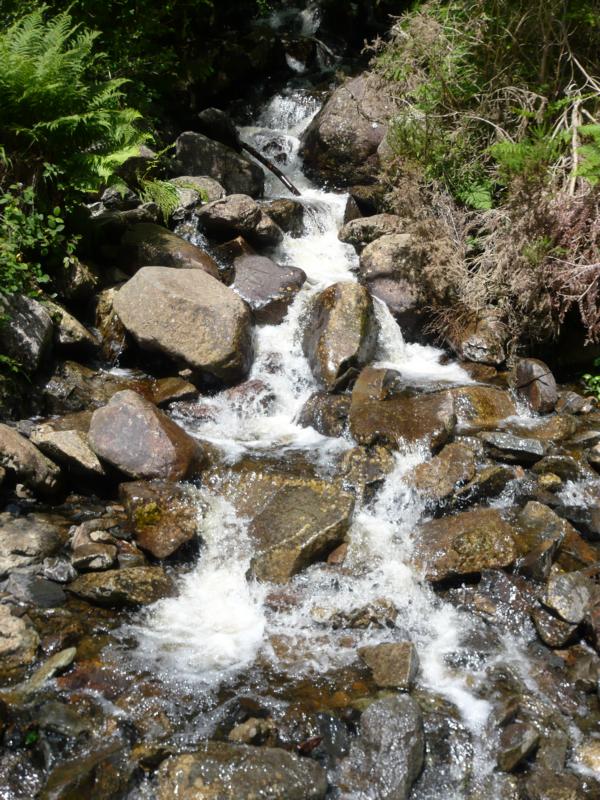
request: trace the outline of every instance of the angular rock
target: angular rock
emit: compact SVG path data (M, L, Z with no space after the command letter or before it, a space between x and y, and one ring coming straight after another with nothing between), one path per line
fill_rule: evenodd
M282 749L208 741L197 752L174 756L163 762L158 771L158 800L248 800L260 798L267 800L324 800L328 786L326 770L313 760L299 757Z
M445 446L438 455L430 460L419 465L410 474L409 479L416 489L425 495L427 499L435 504L441 503L451 497L457 488L473 479L476 471L475 462L475 456L471 448L461 444L452 443Z
M299 237L303 234L304 228L304 206L300 201L289 198L280 198L263 204L263 208L271 219L285 232L294 237Z
M231 288L248 304L257 323L264 324L279 324L285 316L290 305L306 280L306 274L302 270L291 267L281 267L270 259L262 256L248 255L234 259L235 278Z
M347 451L341 459L339 473L344 486L348 488L363 502L371 498L382 484L387 476L393 469L395 465L395 460L387 448L383 447L364 448L359 446Z
M396 394L386 386L394 381L395 373L388 370L366 367L360 374L353 389L350 411L350 430L357 443L367 445L381 443L395 447L422 441L436 451L447 442L453 432L456 419L452 396L447 392L438 392L418 395Z
M385 137L387 130L387 123L394 111L394 105L380 79L373 75L364 74L350 80L336 90L308 127L303 137L301 153L305 163L312 173L336 185L350 185L354 183L372 182L379 171L378 149Z
M593 586L588 578L580 573L574 572L554 575L549 579L546 593L543 599L544 605L560 617L564 621L575 625L581 623L592 605L593 591Z
M371 299L367 291L357 283L334 283L316 297L310 310L304 332L303 348L314 375L330 393L345 388L364 366L374 355L377 343L378 328Z
M549 413L554 410L558 399L556 382L552 373L545 363L537 359L525 358L518 361L513 373L513 380L518 393L527 399L535 412L542 413Z
M400 643L385 643L378 645L359 648L359 655L371 670L375 683L382 688L394 688L403 691L411 691L419 670L419 661L416 649L411 642L402 642Z
M207 235L224 241L240 236L259 247L276 245L282 240L283 234L281 230L251 197L241 194L232 194L222 199L203 206L198 212L199 223Z
M158 267L149 267L141 270L119 291L114 301L114 307L124 325L142 349L160 353L201 375L206 373L226 382L237 381L247 373L252 357L251 322L250 314L245 304L235 293L208 275L198 270L176 270Z
M291 482L277 491L253 520L249 528L249 535L255 544L255 553L252 564L253 573L257 578L282 583L313 562L322 558L342 542L350 524L354 507L353 495L339 491L338 487L317 481L298 483Z
M338 437L342 435L347 425L351 399L349 395L332 395L326 392L317 392L309 397L302 409L298 418L298 424L304 427L312 427L324 436L333 437Z
M130 567L117 570L90 573L81 576L67 586L68 590L77 596L97 605L112 607L136 607L142 605L148 605L162 598L173 594L173 584L171 580L160 567Z
M374 797L387 800L407 800L412 786L422 769L425 751L422 715L417 704L410 696L402 695L378 700L372 703L361 716L359 737L352 742L349 756L341 763L339 784L344 797Z
M422 304L420 291L412 282L403 279L383 278L377 278L368 282L368 287L371 295L385 304L398 323L404 333L409 335L417 332L421 324L423 316L421 309Z
M44 559L57 553L62 544L62 538L58 529L43 518L33 514L19 517L15 517L8 513L1 513L0 518L0 580L15 570L40 565Z
M496 366L503 364L506 359L508 341L510 337L510 331L494 311L483 312L478 318L465 324L458 335L452 336L449 340L450 345L460 358L472 362Z
M475 385L448 390L455 400L457 419L457 431L465 435L498 428L501 421L506 418L516 414L516 407L508 392L494 387Z
M487 569L497 569L510 566L517 558L517 550L511 526L504 519L497 509L482 508L469 511L419 524L415 534L416 547L415 554L417 562L422 568L428 581L436 581L479 573Z
M57 288L60 296L65 300L76 302L83 302L91 298L97 288L100 281L99 276L92 267L76 258L72 258L67 265L62 269L57 271L53 277L53 281Z
M555 771L547 769L534 769L527 778L525 788L527 800L581 800L586 797L582 792L582 788L580 780L575 774L563 771Z
M507 485L515 476L514 470L506 466L498 465L494 465L480 469L472 480L465 485L459 488L456 492L453 504L458 508L479 502L480 500L489 499L500 495Z
M152 391L152 401L159 407L165 407L176 401L188 401L196 399L198 395L198 389L192 384L179 377L171 377L158 379Z
M485 432L480 434L480 438L485 444L487 453L492 457L498 460L510 463L529 465L533 464L542 459L546 452L546 448L540 440L520 437L508 433L494 432Z
M101 352L104 358L113 363L126 351L126 331L113 307L114 299L120 287L112 287L102 291L96 296L94 312L95 318L95 326L100 333L101 343Z
M71 477L75 479L89 480L102 479L106 477L106 472L95 454L90 447L87 434L78 430L71 430L53 431L49 425L41 425L33 430L30 439L42 452L62 467L66 478Z
M126 796L131 777L132 767L128 760L127 747L122 739L115 737L113 741L106 744L99 744L94 747L91 753L60 762L51 769L45 786L39 796L40 800L64 800L86 796L95 800L113 800Z
M9 606L0 603L0 673L29 665L35 660L39 643L39 637L35 629L26 619L12 615Z
M557 475L563 481L576 481L593 479L595 475L587 466L584 461L571 456L558 454L546 456L533 465L532 470L536 475L543 475L548 473Z
M220 278L217 264L211 256L199 247L189 242L162 226L150 223L140 223L131 227L122 238L119 254L123 266L129 274L133 274L143 267L150 266L154 267L161 266L188 270L193 269L203 271L216 279Z
M372 216L357 218L345 224L339 232L338 237L342 242L352 245L360 254L365 247L383 236L393 234L401 234L406 228L406 221L396 215L388 214L377 214Z
M196 540L199 520L199 510L188 488L168 481L122 483L119 488L120 498L126 510L138 545L156 558L163 559L173 555L184 545Z
M11 295L1 294L0 299L0 316L6 316L9 321L0 326L0 352L4 355L15 360L28 372L36 372L40 367L51 349L54 327L53 322L48 312L38 301L24 295Z
M199 133L191 132L184 132L177 138L175 161L178 175L204 175L209 176L220 183L228 194L244 194L254 197L262 196L264 188L264 173L259 166L248 158L232 149Z
M208 203L221 199L226 196L226 192L219 182L212 178L205 176L180 176L172 178L169 182L181 189L187 190L195 193L201 203Z
M54 321L55 327L55 344L57 351L64 353L72 353L93 354L99 349L99 341L90 331L72 315L59 305L50 301L46 301L47 308Z
M539 744L540 738L539 733L532 725L525 723L513 723L504 728L501 734L497 760L499 768L506 772L512 772L529 756L533 753Z
M566 646L573 641L577 634L578 626L573 624L568 623L552 615L540 607L532 609L531 617L539 637L548 647L555 648L560 648Z
M74 548L71 558L71 563L77 572L92 572L109 570L116 565L118 553L117 547L113 544L107 544L100 542L91 542L88 544L83 544Z
M52 496L59 490L61 474L59 467L47 458L29 441L7 425L0 424L0 466L15 473L17 480L44 496Z
M106 406L95 411L92 417L89 434L90 447L101 459L132 479L162 478L172 480L182 480L197 471L203 459L203 453L197 442L153 405L131 390L116 393Z

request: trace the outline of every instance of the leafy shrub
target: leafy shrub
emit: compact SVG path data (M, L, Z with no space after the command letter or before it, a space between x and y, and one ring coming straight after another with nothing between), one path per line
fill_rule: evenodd
M600 402L600 373L587 373L582 376L582 381L587 394L594 396ZM594 367L599 368L600 370L600 358L594 359Z

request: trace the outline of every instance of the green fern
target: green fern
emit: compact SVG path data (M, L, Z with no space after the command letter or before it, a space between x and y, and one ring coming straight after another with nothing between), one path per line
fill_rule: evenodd
M144 179L140 181L140 193L141 199L145 202L152 202L156 204L160 210L165 222L167 222L179 205L179 196L175 185L163 180L157 179Z
M600 181L600 124L589 124L578 127L578 134L583 138L584 142L578 149L578 154L581 159L581 162L577 170L577 176L585 178L591 185L597 185Z

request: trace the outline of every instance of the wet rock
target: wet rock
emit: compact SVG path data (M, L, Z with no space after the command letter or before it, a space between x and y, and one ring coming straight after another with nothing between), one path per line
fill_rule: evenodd
M354 492L362 502L368 501L382 485L385 479L395 466L394 458L387 448L378 446L371 448L359 447L351 449L344 454L341 460L339 473L344 485Z
M598 472L600 472L600 444L597 444L588 451L587 456L588 461L593 468Z
M71 562L74 568L78 572L92 572L109 570L116 566L118 551L116 545L92 541L92 542L80 545L74 548L71 557Z
M393 234L401 234L406 228L406 221L396 215L388 214L377 214L372 216L355 219L345 224L339 232L338 237L342 242L352 245L360 253L365 247L383 236Z
M550 417L545 417L535 421L533 425L531 420L524 421L518 420L508 422L503 425L508 431L514 434L522 436L535 438L544 441L550 441L559 442L571 438L577 429L577 421L574 416L554 414Z
M541 413L549 413L554 410L558 399L556 382L548 366L543 362L537 359L525 358L518 361L513 373L513 380L518 393L528 400L534 411Z
M328 391L332 392L346 387L375 353L378 329L371 298L364 288L355 283L335 283L320 293L311 306L304 332L303 348L314 375Z
M424 523L419 526L415 534L417 563L423 570L428 581L438 581L458 576L472 575L487 569L496 569L510 566L515 561L517 554L512 528L503 518L499 510L482 508L465 512Z
M561 518L553 511L543 504L536 501L529 501L516 517L515 538L519 552L522 557L518 563L517 568L520 573L536 580L542 581L547 578L553 563L561 549L567 542L578 536L570 524Z
M249 536L255 543L256 549L252 564L253 573L257 578L282 583L313 562L322 558L342 542L350 524L354 506L354 497L348 493L339 491L338 487L315 481L293 485L292 481L277 491L253 520L249 528Z
M30 438L31 442L63 469L65 477L77 480L89 481L106 478L106 473L97 457L90 447L87 434L78 430L68 430L56 431L47 425L40 425L33 430Z
M178 236L166 228L150 223L140 223L127 230L122 239L119 252L120 262L129 274L133 274L143 267L150 266L154 267L158 266L202 271L216 279L220 278L217 264L211 256L199 247Z
M403 642L399 643L385 643L378 645L359 648L359 655L371 670L375 683L382 688L394 688L404 691L410 691L413 686L419 670L419 661L416 649L411 642Z
M41 800L69 800L73 798L89 797L95 800L114 800L125 796L130 782L132 767L128 762L127 750L123 741L116 739L115 741L96 747L91 753L60 763L51 770L44 788L39 796Z
M82 575L67 586L68 590L77 596L97 605L112 607L136 607L142 605L148 605L162 598L173 594L173 583L161 567L130 567L117 570L90 573Z
M506 349L510 334L508 328L494 311L484 312L475 319L468 322L461 329L459 334L451 337L449 343L458 356L467 361L496 366L503 364L506 359Z
M6 582L3 587L5 591L22 602L42 608L54 608L63 605L66 601L66 596L61 587L52 581L29 575L13 573Z
M326 392L316 392L309 397L302 409L298 418L298 424L304 427L312 427L324 436L337 437L342 435L347 425L351 399L349 395L332 395Z
M217 180L206 176L179 176L168 181L181 189L194 192L201 203L209 203L221 199L226 196L226 191Z
M480 438L485 444L487 453L495 459L506 462L527 465L534 464L544 456L546 451L544 444L540 440L520 437L508 433L494 432L485 432L480 434Z
M580 781L574 774L567 772L556 772L546 769L534 769L525 782L525 789L527 800L582 800L582 789Z
M16 479L44 497L55 495L60 487L61 474L59 467L42 454L33 444L14 430L6 425L0 423L0 466L16 475Z
M0 578L4 578L15 570L40 565L45 558L55 555L61 547L63 540L59 530L43 518L35 514L19 517L14 517L8 513L2 513L0 517Z
M417 704L411 697L404 695L377 700L362 714L359 737L352 742L349 756L341 764L339 785L343 793L353 796L362 794L388 800L407 800L412 786L422 769L424 757L424 740L422 715Z
M563 485L563 483L559 476L558 476L553 473L547 473L539 477L537 483L540 488L543 492L550 492L554 493L560 490Z
M235 726L229 733L228 738L232 743L261 745L268 744L275 745L277 737L276 728L274 722L268 718L251 718Z
M253 255L247 255L234 259L235 278L232 288L249 306L257 323L264 324L279 324L284 318L290 305L306 280L306 275L302 270L291 267L281 267L269 258Z
M180 480L192 474L200 467L203 457L199 444L153 405L132 391L124 391L116 394L106 406L93 413L89 434L90 445L98 457L129 477L135 479L165 478L171 480Z
M304 207L302 203L297 200L289 198L280 198L263 204L263 207L268 215L284 232L288 233L294 237L301 237L304 231Z
M362 217L362 213L355 199L350 195L349 195L346 202L343 219L343 224L345 225L354 220Z
M401 279L377 278L367 283L371 295L385 304L396 320L404 333L409 335L417 332L422 320L420 294L417 288L408 281Z
M531 615L534 624L539 637L548 647L555 648L565 647L576 638L578 626L566 622L553 616L543 609L538 607L533 609Z
M590 738L581 743L577 748L574 754L574 760L579 764L585 768L592 771L597 774L600 773L600 741L596 739Z
M160 353L201 375L206 373L227 382L239 380L247 373L252 357L251 324L250 314L245 304L233 291L199 270L173 270L168 268L150 267L141 270L119 291L114 301L115 309L124 325L142 349Z
M127 512L136 541L142 549L148 552L156 558L163 559L173 555L183 546L195 540L197 536L199 509L193 498L189 488L167 481L123 483L119 488L120 498Z
M550 473L556 475L563 481L575 481L584 480L595 477L593 472L589 471L585 462L568 455L561 455L557 454L546 456L538 461L532 468L533 472L538 475L542 475Z
M566 622L578 624L582 621L592 605L593 591L591 581L584 575L577 572L553 575L549 580L546 593L543 599L544 605Z
M493 387L474 385L449 390L455 401L457 418L457 431L463 434L472 434L481 431L498 429L501 420L516 414L516 407L510 395L507 391Z
M284 238L281 230L251 197L241 194L233 194L204 206L198 212L198 222L207 235L218 239L223 242L236 237L241 236L257 247L272 246L277 244Z
M478 470L474 478L456 491L453 502L455 506L460 508L487 499L500 495L507 485L515 476L513 469L500 465L493 465Z
M410 444L422 441L436 451L447 442L453 432L456 419L452 397L448 392L437 392L419 395L396 394L389 387L393 385L396 374L388 370L367 367L361 372L352 392L350 412L350 431L357 442L362 445L387 444L395 448L404 443Z
M445 446L437 456L417 466L409 476L410 481L418 491L425 495L428 500L435 504L439 504L451 497L457 488L473 479L476 473L474 452L468 447L461 444L452 443Z
M399 614L398 610L391 602L383 597L366 605L355 608L350 611L337 611L325 619L321 618L319 621L324 622L334 629L346 628L359 630L395 628Z
M567 390L559 393L559 397L557 402L555 408L558 413L577 414L586 414L591 412L593 408L591 400L575 392Z
M54 327L53 322L48 312L38 301L24 295L11 295L1 294L0 299L0 316L5 316L10 320L10 324L3 324L0 328L0 352L16 361L28 372L36 372L42 364L51 349Z
M327 790L327 779L325 770L313 760L300 758L281 749L256 747L208 741L200 751L168 758L160 767L158 773L158 800L195 800L200 796L216 800L253 800L260 797L266 800L281 798L288 800L323 800Z
M338 185L349 185L353 183L372 182L379 170L379 158L377 152L386 135L388 121L394 110L393 104L380 80L374 75L364 74L350 80L336 90L308 127L303 137L301 153L307 167L322 179Z
M0 604L0 673L8 672L30 664L35 660L39 643L39 636L27 618L14 616L8 605Z
M157 380L152 390L152 401L159 407L164 407L176 401L189 401L195 399L198 394L197 388L189 382L179 377L171 377L167 378L162 378Z
M175 168L179 175L207 175L219 182L228 194L240 193L256 197L263 195L264 185L264 173L259 166L248 158L232 149L199 133L191 132L183 132L176 141Z
M506 772L512 772L527 758L536 750L540 740L539 733L532 725L517 722L507 726L501 733L497 760L499 768Z
M113 307L114 299L120 286L105 289L96 296L94 312L95 318L95 326L100 334L101 342L101 352L104 358L114 363L126 349L126 331Z

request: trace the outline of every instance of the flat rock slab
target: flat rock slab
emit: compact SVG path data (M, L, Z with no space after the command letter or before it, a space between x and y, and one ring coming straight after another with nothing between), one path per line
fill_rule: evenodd
M122 266L131 274L143 267L150 266L158 266L187 269L196 269L204 271L216 279L219 277L219 269L214 259L204 250L179 236L168 229L152 223L138 223L127 230L122 239L119 254Z
M102 479L106 477L105 470L96 455L90 447L87 434L79 430L69 430L55 431L46 426L40 426L32 431L31 440L40 450L63 468L66 475L85 480Z
M257 747L209 741L197 752L172 757L163 762L158 771L158 800L265 800L321 800L325 797L328 786L326 771L320 764L308 758L301 758L280 748Z
M257 323L266 324L279 324L284 318L290 305L306 280L306 275L303 270L292 267L281 267L269 258L253 255L246 255L234 259L235 278L231 288L248 304Z
M79 597L98 605L110 607L136 607L150 604L164 597L173 595L174 589L173 582L160 567L130 567L83 575L68 585L68 590Z
M541 441L536 439L520 437L509 433L493 432L485 432L480 434L480 438L484 443L487 453L494 458L504 462L528 465L534 464L545 456L546 450L545 444Z
M384 643L379 645L360 648L358 652L361 658L371 670L375 683L382 688L395 688L404 691L410 691L414 684L419 668L419 661L416 649L411 642L402 642L400 643Z
M361 373L353 389L349 420L351 433L357 442L362 445L385 444L395 447L421 442L435 450L444 445L452 434L456 421L453 398L448 391L416 395L387 393L386 384L390 371L367 366Z
M483 508L465 512L420 524L415 533L415 559L424 572L428 581L439 581L455 577L475 574L487 569L496 569L510 566L518 556L512 528L503 518L499 510Z
M282 583L313 562L322 558L342 542L350 524L354 507L354 498L351 494L340 491L339 487L319 481L301 482L291 481L276 492L258 515L254 517L249 529L249 535L255 543L256 550L251 569L257 578Z
M134 392L127 390L116 394L107 405L95 411L92 417L89 434L90 445L99 458L129 477L135 479L147 479L162 478L172 480L182 480L198 470L204 457L200 444L152 404Z
M148 267L141 270L121 288L114 300L114 307L122 323L143 350L159 353L199 375L209 374L225 382L235 382L247 374L252 358L251 316L247 307L237 294L206 273L196 270L177 270L160 267Z
M499 423L506 418L515 415L517 411L516 406L508 391L493 387L474 385L455 388L449 390L455 401L457 420L457 432L464 434L471 434L481 431L494 430L499 427Z

